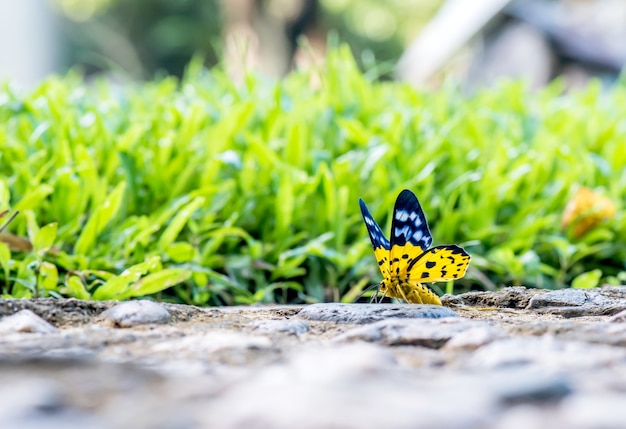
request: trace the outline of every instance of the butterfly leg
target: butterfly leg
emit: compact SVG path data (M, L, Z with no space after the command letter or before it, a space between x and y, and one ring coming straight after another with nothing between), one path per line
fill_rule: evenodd
M370 300L370 303L377 303L378 301L379 290L378 287L372 296Z
M354 303L358 302L359 299L363 297L364 294L370 291L375 288L378 288L379 285L377 284L373 284L364 289L355 299L353 302ZM370 298L370 303L372 302L372 298Z
M407 302L418 304L424 304L424 303L418 291L417 290L414 290L408 295L412 298Z

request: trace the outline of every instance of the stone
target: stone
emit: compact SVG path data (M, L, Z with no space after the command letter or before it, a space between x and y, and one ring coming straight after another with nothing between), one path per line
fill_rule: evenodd
M350 330L336 337L334 341L343 342L358 340L383 344L388 346L407 345L420 346L437 349L445 345L448 341L469 331L481 327L487 329L487 325L481 322L475 322L459 318L433 319L416 320L412 319L387 319Z
M142 300L130 301L121 303L101 313L101 318L106 322L116 327L125 328L147 324L160 324L169 322L171 315L162 305L151 301Z
M453 311L445 307L432 305L410 304L352 304L330 303L324 303L322 304L313 304L306 307L298 313L298 317L310 320L350 324L363 324L370 323L389 318L424 318L435 319L445 317L455 317L456 315Z
M444 295L441 302L445 305L455 306L462 305L485 308L506 308L523 309L527 307L530 299L547 291L532 289L520 286L514 287L505 287L498 291L479 291L469 292L457 295Z
M534 296L530 301L528 305L529 308L581 306L586 303L589 298L588 294L582 289L559 289L561 290L556 290L543 294Z
M0 334L15 333L35 333L46 334L56 332L57 328L47 322L30 310L22 310L10 316L6 316L0 320Z
M309 331L309 324L303 320L261 320L253 322L253 329L260 332L269 334L274 333L284 333L296 335L300 335Z
M557 327L551 327L550 330L559 334L559 338L574 341L584 341L590 343L594 343L626 347L626 324L618 323L611 323L610 320L606 322L591 322L582 326L577 326L561 324L556 324L562 326L566 326L570 329L563 329L560 333Z
M618 300L626 300L626 286L604 286L604 287L593 289L604 296L611 299Z
M597 289L564 289L551 291L534 297L529 301L528 308L545 313L557 314L567 318L574 317L608 315L612 315L624 310L626 310L626 297L624 292L621 287L606 287Z

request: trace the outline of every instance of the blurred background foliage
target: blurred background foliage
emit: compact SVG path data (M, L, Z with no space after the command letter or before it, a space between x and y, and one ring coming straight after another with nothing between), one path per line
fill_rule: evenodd
M413 189L422 201L437 244L454 242L466 246L474 258L466 278L453 284L433 286L438 293L524 284L541 288L588 287L626 283L626 227L622 205L625 198L626 87L620 73L626 58L626 3L621 0L485 0L467 1L234 0L208 1L50 0L52 14L35 2L0 3L0 73L23 61L57 58L62 77L33 78L25 91L17 84L27 74L18 70L0 89L0 211L22 212L0 234L0 285L3 296L69 296L88 299L124 299L148 295L172 301L203 305L284 302L350 301L380 277L356 203L361 196L386 231L396 194L403 188ZM1 25L12 10L14 20L28 25ZM21 29L21 37L1 36Z
M208 68L223 63L232 79L238 80L248 71L254 70L274 79L281 78L295 68L318 67L325 57L329 38L332 46L347 42L361 69L379 78L404 80L418 87L438 87L449 78L471 89L495 84L503 77L524 78L533 89L544 86L558 76L566 80L565 90L586 85L591 78L600 78L608 86L614 84L626 60L626 50L619 41L626 39L626 3L622 0L478 0L471 2L460 0L359 1L347 0L82 0L25 0L24 2L0 4L0 78L8 76L15 81L32 85L53 71L63 74L73 67L79 67L89 75L104 73L120 82L169 75L181 77L186 65L194 55L201 57Z
M411 188L421 200L437 244L457 243L467 248L473 259L467 276L448 289L457 292L519 284L552 289L624 283L626 273L626 223L621 205L626 197L626 152L622 150L626 137L626 85L620 84L607 94L597 84L563 97L561 81L533 94L522 82L503 83L468 96L455 85L436 91L419 91L403 83L381 82L360 72L346 46L330 51L322 69L296 72L277 82L250 73L237 85L220 66L207 70L198 60L189 66L182 80L171 77L120 88L104 78L85 84L80 74L48 79L26 96L17 95L6 85L0 93L0 206L22 211L0 236L0 282L4 296L69 296L98 299L120 299L157 294L160 299L204 305L285 302L351 301L365 288L381 279L357 204L361 196L386 232L395 198L402 188ZM432 286L441 294L445 285Z
M205 1L184 0L174 1L83 0L77 1L57 0L58 6L66 18L65 35L68 43L66 50L66 63L83 66L87 73L107 71L125 73L134 78L150 78L155 72L180 76L194 53L202 53L209 65L215 65L219 58L221 34L221 15L218 2L213 0Z
M128 0L54 0L57 8L65 18L64 33L69 43L66 50L66 63L83 65L88 72L107 70L123 70L133 77L150 78L157 71L180 76L189 60L196 53L201 54L207 66L214 66L222 56L224 48L222 35L226 27L233 21L238 26L244 18L250 26L263 17L269 22L278 22L277 31L283 31L290 44L296 44L299 37L305 36L323 45L331 28L340 40L349 44L360 60L362 54L370 63L388 63L387 73L400 56L406 44L415 37L440 5L441 0L421 0L381 2L377 1L333 0L269 0L257 1L181 0L175 1L153 0L132 1Z

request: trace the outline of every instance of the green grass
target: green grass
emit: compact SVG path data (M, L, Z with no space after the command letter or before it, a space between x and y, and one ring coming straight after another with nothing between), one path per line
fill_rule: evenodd
M540 92L528 92L521 83L511 82L467 96L452 86L436 92L416 91L402 84L373 82L359 72L345 48L332 52L322 70L293 74L278 84L249 74L242 84L235 84L219 69L208 71L192 62L183 81L166 79L122 88L99 80L88 85L78 74L48 79L30 94L16 95L7 84L0 89L0 209L21 210L7 230L30 239L34 250L21 252L0 243L0 285L5 296L71 296L96 299L123 299L155 293L159 299L198 304L351 300L363 288L380 279L356 199L362 197L386 231L397 192L406 187L412 189L422 201L436 244L459 243L473 255L472 268L465 280L434 286L438 292L519 284L551 288L567 287L578 276L577 287L624 281L626 254L626 223L620 207L616 216L578 240L560 229L561 213L578 185L596 188L618 204L626 198L626 84L605 92L596 84L581 92L563 97L558 83Z

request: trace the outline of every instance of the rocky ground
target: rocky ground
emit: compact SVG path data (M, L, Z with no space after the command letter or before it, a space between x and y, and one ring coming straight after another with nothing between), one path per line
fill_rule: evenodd
M587 290L542 291L520 288L444 297L444 307L385 304L322 304L303 306L204 308L139 301L123 303L67 300L0 300L0 428L129 428L139 429L236 428L624 428L626 423L626 286Z

